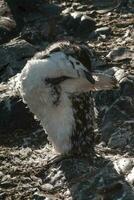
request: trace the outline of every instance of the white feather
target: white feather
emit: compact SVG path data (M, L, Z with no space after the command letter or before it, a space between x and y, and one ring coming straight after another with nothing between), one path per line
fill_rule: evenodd
M73 114L73 110L70 98L69 97L70 93L77 93L86 92L92 90L94 86L87 80L85 76L84 71L88 71L81 63L77 64L78 62L76 59L70 56L68 58L63 52L58 52L50 55L50 57L42 60L38 59L33 59L28 61L26 65L22 71L20 77L20 93L22 97L24 102L27 103L30 109L37 117L40 120L43 127L46 131L48 135L49 139L53 144L57 151L61 153L67 153L71 148L71 142L70 140L72 133L73 126L75 126L75 120ZM67 80L60 84L61 90L60 102L57 106L53 104L53 96L51 92L51 88L50 85L45 83L45 78L52 78L59 77L62 76L66 76L74 78ZM71 62L73 62L74 68L71 63Z
M27 103L30 109L37 117L37 118L41 120L41 124L48 134L49 139L53 144L55 146L56 150L62 153L68 152L71 148L71 144L70 139L72 133L73 125L75 124L74 119L71 101L68 97L68 93L73 92L78 92L79 87L85 84L89 84L89 82L85 79L84 75L81 70L85 70L84 66L80 64L77 67L75 63L76 68L74 69L67 58L65 54L61 53L52 54L50 58L41 60L35 60L33 59L29 61L24 68L21 73L21 78L20 76L21 83L20 92L24 102ZM61 85L62 91L60 99L60 104L57 106L53 105L52 100L53 98L50 90L50 86L45 84L45 78L51 77L59 77L61 76L67 76L71 77L76 78L75 81L71 80L70 82L66 81L65 80L66 84ZM76 60L70 57L72 62L76 62ZM78 76L77 70L79 70L81 77ZM82 91L83 87L79 90Z

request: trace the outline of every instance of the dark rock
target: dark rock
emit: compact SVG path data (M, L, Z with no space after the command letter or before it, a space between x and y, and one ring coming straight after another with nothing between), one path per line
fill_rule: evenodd
M116 132L117 129L116 128L125 121L130 120L134 118L134 98L128 97L128 96L126 97L121 97L113 103L110 107L106 112L103 119L102 124L102 140L106 141L107 142L113 133Z
M122 96L130 96L134 97L134 75L130 77L129 75L128 77L123 79L120 85L121 85L121 92Z
M0 3L0 9L1 7L0 14L0 44L5 44L3 43L7 42L18 34L18 29L16 25L16 22L11 11L10 7L9 7L7 2L3 0L1 0Z
M50 20L54 19L54 18L59 16L61 12L61 8L57 5L46 3L48 2L43 2L40 0L39 1L35 0L34 2L30 0L28 1L20 1L12 0L14 1L6 0L6 3L4 4L3 11L3 13L5 9L5 12L1 18L0 19L0 44L10 41L10 39L16 36L20 33L22 29L25 29L25 26L28 21L29 23L29 17L31 14L32 12L32 18L34 18L38 16L42 16L49 19ZM42 19L37 19L40 20Z
M58 5L54 4L43 4L38 8L41 13L45 16L48 17L52 17L50 18L55 17L60 15L62 10L61 9Z
M49 23L44 20L44 23L39 23L35 25L37 26L32 26L32 25L24 27L22 31L21 32L21 38L22 38L33 45L42 45L42 43L47 43L50 38L51 40L55 38L56 32L56 25L55 20L51 19Z
M1 98L0 107L0 111L1 109L0 116L0 137L1 137L3 136L3 140L2 137L0 141L1 144L5 143L4 142L4 137L6 138L7 136L7 134L11 136L6 141L7 145L9 143L10 145L11 141L10 143L9 141L12 136L12 134L16 132L16 134L20 132L24 132L22 133L34 131L39 127L39 123L36 121L35 121L33 116L32 113L29 112L25 105L21 102L19 98L15 97L9 98L10 97L6 97L2 99ZM17 136L18 135L14 136L17 137Z
M118 148L123 149L127 146L131 133L131 132L129 133L125 130L127 129L122 129L124 128L120 129L119 129L113 133L109 139L108 143L108 147L115 149Z
M72 8L74 9L78 9L76 8L81 5L81 4L77 2L73 2L72 4Z
M83 36L81 37L85 36L84 37L89 35L91 32L95 30L96 24L95 20L92 18L85 15L84 14L81 18L81 20L78 28L76 32L76 34L79 36Z
M1 56L0 63L0 69L1 81L3 81L10 77L21 70L25 64L27 60L28 59L32 57L36 52L37 51L36 47L33 46L29 43L24 40L16 39L11 41L5 45L1 46L0 51L0 58ZM12 73L8 75L10 76L4 77L6 73L6 72L9 68L12 70Z
M96 23L94 19L86 15L82 15L84 14L81 12L73 12L75 13L71 13L71 15L69 15L63 16L62 24L63 24L66 29L67 27L67 30L73 34L73 35L81 37L86 37L94 30L95 30Z
M7 195L6 192L0 192L0 199L2 199L2 200L6 198Z
M0 20L0 45L6 42L11 38L15 36L15 31L16 25L15 21L7 17L1 17Z
M65 21L62 22L65 22L64 26L69 30L67 31L72 31L74 34L74 31L76 31L79 25L81 18L82 14L80 13L74 13L73 17L72 15L69 15L65 17Z

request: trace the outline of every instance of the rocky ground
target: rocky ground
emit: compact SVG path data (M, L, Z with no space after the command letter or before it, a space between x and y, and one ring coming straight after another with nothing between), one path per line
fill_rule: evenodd
M0 82L5 82L23 68L27 60L31 58L35 53L46 48L49 43L59 40L67 39L85 42L97 52L92 59L93 66L112 74L120 81L119 88L109 91L103 91L94 93L95 100L98 113L97 121L99 126L95 129L96 139L96 156L90 160L86 159L70 158L54 163L49 162L54 155L51 145L47 142L47 137L39 124L18 97L7 94L0 90L0 191L0 200L14 200L18 199L35 200L112 200L134 200L134 103L134 0L126 1L95 0L81 1L56 1L50 2L39 0L20 1L14 0L0 0Z

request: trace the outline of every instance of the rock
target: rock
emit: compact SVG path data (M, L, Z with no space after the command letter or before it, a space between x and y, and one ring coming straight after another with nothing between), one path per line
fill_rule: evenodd
M41 185L41 190L48 192L52 192L54 189L53 185L48 183Z
M133 54L128 48L122 47L118 47L114 49L110 52L109 53L106 57L111 60L114 61L119 61L127 59L132 59L133 55Z
M133 57L130 63L132 67L133 70L134 68L134 59Z
M72 8L75 9L77 9L78 6L81 6L81 4L77 2L73 2L72 4Z
M114 162L114 166L117 171L119 174L123 174L124 175L126 180L127 180L129 184L133 184L134 182L134 159L131 157L127 158L123 157L124 158L120 158L115 161Z
M107 74L113 76L115 76L115 73L119 70L121 70L117 67L112 67L110 68L105 71L106 73ZM116 76L115 78L118 80Z
M126 179L130 184L134 184L134 166L128 175L127 175Z
M35 192L32 198L32 200L46 200L46 195L42 193L39 192Z
M72 8L66 8L66 9L62 11L63 16L64 15L69 14L72 10Z
M44 4L41 4L43 5L39 6L38 10L41 12L42 12L43 15L47 17L52 17L50 18L55 17L60 15L62 10L61 9L58 5L54 4L48 4L50 3L46 4L48 3Z
M131 133L128 133L125 129L123 130L118 129L120 130L115 131L109 139L108 143L108 147L115 149L117 148L124 149L128 143L130 136Z
M80 5L78 6L77 6L76 10L81 11L86 11L88 6L86 5Z
M99 34L97 35L102 34L109 35L111 32L111 28L109 27L100 27L102 28L97 28L95 31L95 33Z
M11 0L13 1L8 0L6 1L2 0L0 3L1 10L0 25L0 44L2 44L6 42L9 42L10 40L11 39L18 35L22 28L23 28L26 15L28 13L31 11L32 11L37 8L37 1L33 3L31 0L30 0L27 5L27 1L24 0L23 3L21 1ZM2 7L1 5L2 3ZM39 4L39 1L38 2Z
M0 178L3 177L4 173L0 171Z
M120 158L115 161L114 162L114 166L117 171L117 172L121 174L121 173L125 174L129 173L132 169L134 165L134 159L130 158L132 157L128 158L123 158L125 157L121 158Z
M112 134L115 133L119 125L120 125L121 128L121 125L125 127L124 121L130 120L134 118L134 106L133 108L134 102L134 98L132 98L127 96L125 97L121 97L116 100L107 110L104 115L103 120L101 125L102 129L102 140L105 140L103 141L108 142ZM125 138L120 142L123 142L125 144L126 139ZM131 131L130 134L132 134ZM121 146L121 144L118 145ZM117 140L119 141L121 140Z
M56 24L56 22L54 18L53 17L47 21L45 19L42 21L40 23L39 19L38 22L35 27L35 24L34 26L30 25L29 27L29 25L24 27L21 32L21 38L25 40L33 45L35 45L40 46L40 45L48 43L48 40L53 40L55 37L57 33Z
M56 196L57 195L48 195L47 193L45 200L58 200Z
M29 141L27 145L30 145L31 143L31 136L35 141L35 145L38 141L35 136L30 135L30 133L34 132L36 130L40 127L38 122L34 120L33 114L29 112L25 105L20 100L18 97L1 97L0 100L0 111L1 109L0 116L0 144L7 145L12 145L12 144L16 139L17 144L19 145L23 143L24 139L25 138L29 136ZM25 152L26 154L28 153L27 150L28 150L27 148ZM45 136L43 132L43 135L41 134L43 137ZM11 134L15 133L14 134L14 135ZM7 138L6 140L4 139Z
M126 74L124 70L122 69L120 69L116 71L114 75L114 76L118 82L120 82L122 78L123 79L124 78Z
M95 30L96 23L94 19L86 15L82 15L84 14L81 12L75 12L71 13L71 15L67 15L64 17L63 18L62 23L67 29L67 30L76 36L82 37L86 37L94 30Z
M0 44L2 44L8 41L13 37L14 37L15 33L16 24L15 21L7 17L0 17Z
M6 192L0 192L0 199L5 199L7 195L6 196Z
M69 17L66 25L67 25L67 28L68 30L73 32L73 34L75 30L76 31L79 25L81 18L81 14L77 13L77 14L76 16L74 12L73 14L75 15L72 15Z
M10 41L13 37L17 36L19 29L17 26L17 24L12 12L10 6L9 6L7 1L1 0L0 3L0 9L1 7L0 14L0 44L3 44Z
M16 187L17 185L18 184L14 184L11 180L7 180L2 182L1 182L0 186L5 189L12 188L12 187Z
M80 18L83 16L83 12L77 11L74 12L72 12L71 15L74 19L81 17Z
M77 30L76 33L78 36L84 36L84 37L89 35L91 32L95 30L96 24L95 20L92 18L85 15L84 14L81 18L81 20Z
M133 94L134 88L134 75L128 75L128 76L123 78L121 81L120 85L121 89L121 92L122 96L130 96L134 97L134 92Z
M2 46L1 45L0 52L0 58L1 56L0 63L0 68L1 74L0 72L1 77L1 81L5 81L8 78L12 76L21 70L24 66L27 60L33 56L37 50L37 48L32 45L24 40L17 39L13 39L15 40L12 40L8 43ZM10 72L11 74L7 74ZM9 70L10 68L10 71Z

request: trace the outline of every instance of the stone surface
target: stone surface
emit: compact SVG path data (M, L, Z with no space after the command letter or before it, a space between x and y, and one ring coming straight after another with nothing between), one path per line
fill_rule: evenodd
M13 40L12 40L8 43L2 45L0 49L0 58L1 56L0 63L0 78L1 82L2 80L4 81L8 78L14 75L22 69L27 60L28 59L30 58L36 53L37 49L36 47L29 43L24 40L21 40L17 38Z
M69 32L78 37L88 37L90 33L94 30L95 30L96 24L95 20L92 18L86 15L81 12L74 12L72 13L70 14L72 15L66 15L64 16L63 14L63 20L62 22Z
M110 52L107 56L107 58L113 61L119 61L127 59L132 59L132 58L134 54L134 53L133 53L128 49L124 47L118 47L116 48Z
M110 27L100 27L102 28L98 28L94 31L98 34L109 34L111 30Z
M46 1L38 0L25 0L21 1L15 0L0 0L0 81L8 82L9 77L13 76L21 70L25 64L36 52L45 48L49 43L58 40L71 39L75 41L77 38L82 42L87 42L90 48L94 48L95 52L91 58L91 62L94 68L100 71L106 70L107 74L112 75L119 81L119 87L110 91L100 91L94 93L96 109L96 121L97 123L95 133L95 156L89 159L81 158L67 158L57 162L50 162L55 153L47 140L47 136L40 125L22 102L19 97L15 97L13 93L7 94L5 89L0 84L0 199L4 200L7 199L61 200L134 200L133 186L134 182L134 81L133 37L133 13L127 7L132 8L133 2L130 0L124 10L123 5L118 9L117 1L104 0L102 1L97 0L71 2L52 1L56 4L50 4Z

